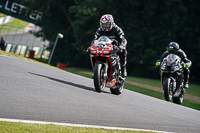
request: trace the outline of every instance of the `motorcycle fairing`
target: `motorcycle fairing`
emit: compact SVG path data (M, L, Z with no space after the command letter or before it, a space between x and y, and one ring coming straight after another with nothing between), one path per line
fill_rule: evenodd
M113 71L113 67L115 66L117 61L119 61L119 57L118 55L116 56L115 54L115 56L111 54L113 49L112 42L109 38L105 37L102 37L97 40L95 40L93 45L91 46L90 50L92 54L91 57L91 63L94 71L94 69L97 62L98 62L107 63L108 71L107 70L107 75L109 75L108 79L106 81L106 87L108 87L117 88L116 84L115 86L116 80L116 78L112 78ZM100 61L98 60L102 60ZM103 60L103 62L102 61Z
M162 63L161 64L161 81L163 86L163 82L165 81L163 81L165 77L171 77L171 78L174 82L174 79L177 83L177 86L180 86L180 82L181 83L183 79L182 77L183 73L183 69L181 63L181 58L178 56L174 54L170 54L165 58L164 58Z
M117 88L116 84L115 86L116 82L116 77L115 79L111 80L113 81L107 82L105 86L111 88Z

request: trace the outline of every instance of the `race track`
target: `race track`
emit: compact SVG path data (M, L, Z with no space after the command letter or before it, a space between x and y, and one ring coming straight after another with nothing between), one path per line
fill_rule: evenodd
M0 118L31 120L57 122L79 124L107 126L145 129L162 131L186 133L200 133L200 111L196 110L172 103L127 90L125 89L122 94L118 96L111 94L107 87L104 92L100 93L95 92L93 84L93 80L47 66L32 62L18 59L1 55L0 56L0 79L1 83L0 88Z

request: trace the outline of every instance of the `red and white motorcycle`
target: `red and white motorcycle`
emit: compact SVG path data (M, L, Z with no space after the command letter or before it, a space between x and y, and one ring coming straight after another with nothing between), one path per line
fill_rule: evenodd
M91 53L90 58L91 56L91 61L94 72L94 77L93 75L95 90L98 92L102 92L102 89L103 91L105 87L109 87L112 94L116 94L117 95L121 94L124 88L124 86L125 78L122 78L121 72L121 68L119 55L117 55L117 51L118 53L121 49L118 48L114 43L116 44L116 41L113 41L109 39L109 38L105 36L101 36L99 39L94 41L94 43L89 49Z

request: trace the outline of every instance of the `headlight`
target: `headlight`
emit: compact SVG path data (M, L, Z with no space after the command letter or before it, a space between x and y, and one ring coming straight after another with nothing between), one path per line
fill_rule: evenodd
M92 53L96 53L96 51L91 51Z
M102 50L97 50L98 53L102 53Z
M104 53L109 53L109 51L104 51Z
M161 70L165 70L165 66L163 65L161 68Z
M178 66L174 66L174 71L180 70L179 69L179 67Z

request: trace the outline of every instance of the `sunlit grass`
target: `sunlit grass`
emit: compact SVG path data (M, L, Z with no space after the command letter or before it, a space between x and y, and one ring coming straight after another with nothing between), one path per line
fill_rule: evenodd
M3 26L11 27L20 28L25 28L28 24L28 22L15 18L13 19L15 20L6 24L0 25Z
M72 127L60 126L49 124L50 125L34 124L28 124L5 122L0 122L0 132L7 133L154 133L152 132L136 131L118 130L111 130L96 128L92 128L76 127Z
M24 28L28 25L28 22L23 21L19 19L15 18L14 21L10 22L6 24L1 25L0 28L0 33L8 34L9 33L22 33Z

